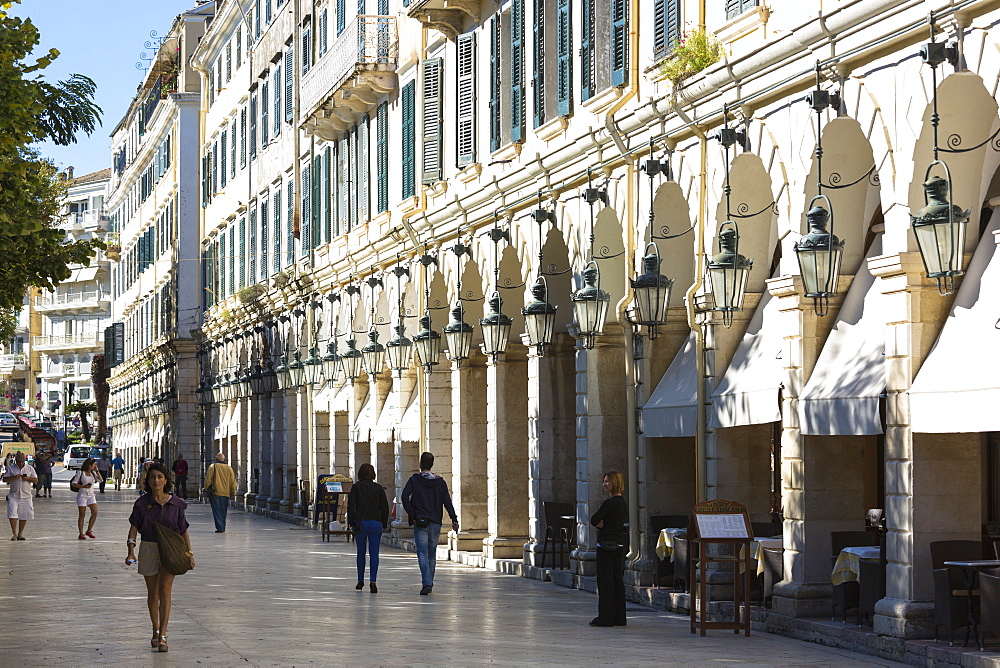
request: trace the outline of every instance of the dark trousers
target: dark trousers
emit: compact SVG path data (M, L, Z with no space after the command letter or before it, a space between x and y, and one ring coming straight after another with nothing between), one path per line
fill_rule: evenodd
M175 479L177 494L181 499L187 498L187 486L186 488L187 475L176 474Z
M105 493L105 487L110 471L99 471L102 478L101 482L99 484L99 489L100 493Z
M214 521L217 531L225 531L226 527L226 519L229 503L229 497L216 495L211 495L209 499L212 511Z
M597 586L599 599L597 621L603 624L626 625L626 607L625 590L623 577L625 549L621 548L611 551L598 547L597 551L596 570Z
M354 535L357 549L357 559L358 581L363 581L364 577L366 558L366 547L370 558L370 582L376 582L379 563L380 542L383 532L383 526L379 520L370 520L362 522L362 531Z

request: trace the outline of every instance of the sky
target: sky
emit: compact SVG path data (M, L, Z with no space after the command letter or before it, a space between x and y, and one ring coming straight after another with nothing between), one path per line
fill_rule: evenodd
M42 55L50 48L57 48L61 55L41 74L49 81L63 80L73 73L87 75L97 83L95 102L103 109L102 124L90 137L81 133L77 143L66 147L43 144L40 148L44 156L50 158L62 169L73 165L76 177L111 166L110 134L126 111L145 73L135 65L144 53L151 59L156 49L144 48L153 30L159 36L165 35L178 14L196 4L194 0L134 0L130 2L111 2L107 0L23 0L13 7L10 13L23 18L29 18L40 31L40 42L35 52Z

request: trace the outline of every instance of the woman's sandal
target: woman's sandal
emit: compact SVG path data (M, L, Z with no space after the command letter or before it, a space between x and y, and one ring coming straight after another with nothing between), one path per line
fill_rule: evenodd
M152 636L151 641L151 648L157 648L159 644L160 635L158 630L154 630Z
M168 652L167 636L162 634L159 638L158 649L159 652Z

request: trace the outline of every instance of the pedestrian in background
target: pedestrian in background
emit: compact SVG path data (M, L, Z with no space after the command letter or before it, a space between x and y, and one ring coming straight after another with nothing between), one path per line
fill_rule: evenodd
M192 570L195 566L188 529L189 524L185 516L186 502L171 494L173 486L166 468L161 464L151 464L140 483L147 493L135 502L129 519L130 527L127 542L128 554L125 562L127 566L136 562L135 546L137 533L142 539L138 552L138 571L144 578L147 591L147 606L152 626L151 646L161 652L168 651L166 634L172 603L172 587L175 576L160 566L159 553L154 525L158 523L180 535L185 541Z
M100 474L99 493L105 493L105 487L107 479L110 477L111 463L106 450L97 461L97 469Z
M610 471L603 477L603 488L610 496L591 517L591 524L598 529L597 536L597 548L596 571L598 595L598 616L591 620L590 625L599 627L626 626L626 607L625 590L623 577L626 533L626 524L628 520L628 506L622 495L624 490L624 478L619 471Z
M116 453L116 456L111 461L113 469L113 475L115 483L115 490L120 492L122 483L125 462L120 453Z
M98 510L94 485L100 483L103 479L97 467L96 461L92 458L88 458L84 463L79 472L70 480L71 491L75 486L77 493L76 504L78 508L78 526L79 532L78 539L96 538L92 531L97 519ZM84 532L84 523L88 507L91 512L86 532Z
M35 497L51 497L52 483L52 459L50 453L43 453L41 456L37 457L33 465L38 477L38 481L36 484L36 490Z
M422 584L420 595L431 594L436 566L436 551L442 527L443 513L442 508L446 508L452 520L452 529L457 532L459 528L459 522L451 500L446 481L440 476L431 472L435 457L429 452L423 452L420 458L420 472L412 475L405 485L402 496L402 502L413 530L421 576Z
M38 480L35 470L31 465L27 463L25 453L18 451L11 462L6 466L2 481L11 487L7 496L7 516L10 522L12 533L11 540L25 540L23 533L27 521L33 519L33 504L32 487Z
M171 469L174 475L175 484L178 495L183 499L187 499L187 487L186 487L188 471L188 465L182 453L179 453L177 459L173 464Z
M237 489L235 474L232 468L225 463L226 457L221 452L216 455L216 462L209 466L205 481L205 491L209 498L217 533L225 533L227 514L230 499L235 497Z
M358 482L353 485L348 495L347 521L354 534L357 550L357 560L358 580L355 589L362 590L364 586L364 578L366 554L366 546L370 557L370 593L377 593L377 574L379 563L379 552L381 537L384 530L388 528L389 508L384 488L375 482L376 473L371 463L364 463L358 470Z
M137 473L136 486L137 493L140 497L147 493L144 483L145 476L149 468L154 463L152 460L145 458L141 458Z

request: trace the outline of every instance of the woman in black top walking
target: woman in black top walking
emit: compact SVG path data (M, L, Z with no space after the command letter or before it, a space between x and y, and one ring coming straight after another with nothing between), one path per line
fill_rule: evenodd
M375 471L371 463L364 463L358 470L359 481L353 485L349 493L347 515L348 523L354 532L357 550L358 581L355 588L360 591L364 586L364 578L366 546L370 556L370 593L377 593L376 581L379 562L379 550L382 533L388 528L389 512L388 504L384 488L374 482Z
M625 593L623 576L625 551L624 542L628 510L627 504L622 495L624 488L624 478L619 471L610 471L603 477L603 489L611 495L592 516L591 524L597 528L597 557L596 570L599 601L598 608L598 616L591 620L590 625L599 627L626 626Z

